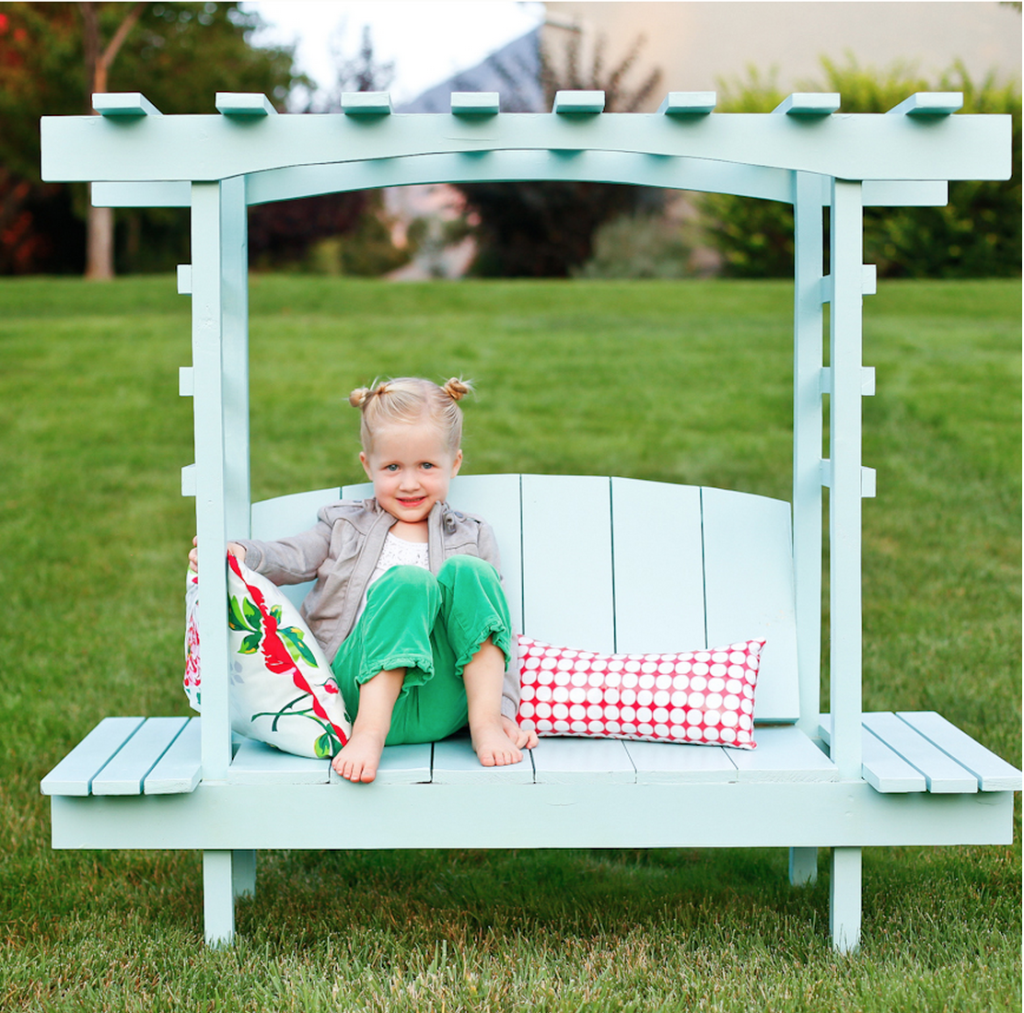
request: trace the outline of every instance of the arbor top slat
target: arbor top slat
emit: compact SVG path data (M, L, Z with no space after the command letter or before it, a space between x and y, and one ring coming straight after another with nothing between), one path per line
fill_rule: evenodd
M370 117L339 114L266 116L239 123L237 117L214 115L43 117L42 122L42 177L49 181L217 180L289 166L339 163L442 153L453 156L510 150L572 153L583 150L637 152L655 156L684 156L779 169L809 171L846 180L1008 179L1011 171L1011 117L998 115L927 117L886 114L837 114L815 117L737 113L682 117L655 114L603 113L582 117L557 114L502 113L485 118L445 114L397 114Z

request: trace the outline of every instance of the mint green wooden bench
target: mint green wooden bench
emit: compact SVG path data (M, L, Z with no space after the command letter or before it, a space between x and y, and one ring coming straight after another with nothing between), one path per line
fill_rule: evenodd
M346 95L341 115L277 116L263 96L218 94L216 116L163 116L138 94L94 96L99 116L43 118L43 179L91 181L98 205L191 207L193 261L179 270L179 290L193 297L193 362L181 370L180 393L194 397L196 462L183 470L182 492L196 496L197 527L205 559L218 560L232 537L276 537L309 527L325 501L367 495L366 486L310 492L249 504L246 207L332 191L447 180L592 179L745 195L793 203L795 215L793 504L731 491L612 478L523 475L461 476L451 486L452 503L489 518L498 535L512 608L520 630L538 639L600 651L674 651L766 635L768 641L758 688L756 749L548 738L515 767L484 769L464 739L386 749L377 781L367 787L334 783L328 762L292 757L230 734L224 568L207 562L199 618L204 664L204 718L107 717L41 783L51 800L54 848L188 848L204 853L205 935L211 944L234 938L234 897L255 890L256 851L269 848L528 847L788 847L792 883L808 883L817 873L817 848L830 848L830 935L841 952L857 947L860 932L861 850L865 846L1011 843L1019 772L935 713L861 712L861 507L876 478L861 462L861 397L874 393L874 373L861 362L861 302L875 288L873 269L862 264L862 208L872 204L944 204L949 180L1009 177L1010 117L955 115L961 96L917 94L884 115L840 115L838 95L792 95L773 114L714 114L714 93L670 93L657 114L604 114L601 92L560 93L551 114L501 114L497 95L453 95L451 115L393 116L387 94ZM822 487L830 488L830 714L820 715ZM823 276L823 207L830 216L830 275ZM829 459L822 460L823 400L829 396ZM830 305L826 366L823 305Z

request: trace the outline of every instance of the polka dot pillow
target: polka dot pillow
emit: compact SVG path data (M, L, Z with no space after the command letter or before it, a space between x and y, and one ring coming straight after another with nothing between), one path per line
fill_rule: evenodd
M541 736L583 736L755 748L753 725L755 690L764 638L714 648L671 654L605 655L559 647L519 636L521 700L517 721Z
M230 696L232 728L238 733L267 743L288 753L314 758L332 757L347 741L351 729L342 697L327 659L295 607L270 580L248 569L229 553L228 560L228 602L229 648L232 661ZM200 710L202 681L196 612L200 585L196 574L188 572L186 602L186 668L183 686L194 710Z

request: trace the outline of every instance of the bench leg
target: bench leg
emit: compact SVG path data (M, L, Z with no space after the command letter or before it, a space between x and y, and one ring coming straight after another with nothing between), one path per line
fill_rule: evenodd
M830 887L830 931L833 947L838 953L851 953L859 948L861 921L862 881L862 855L860 847L837 847L832 849Z
M203 862L204 934L207 946L232 945L234 934L234 910L233 851L203 851Z
M245 850L232 852L232 887L234 898L255 896L256 872L256 851Z
M814 884L817 879L817 848L811 847L797 847L789 849L789 883L794 886L802 886Z

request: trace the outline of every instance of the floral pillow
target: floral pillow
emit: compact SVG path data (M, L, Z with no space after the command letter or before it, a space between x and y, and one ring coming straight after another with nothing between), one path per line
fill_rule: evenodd
M521 700L517 721L541 736L581 736L727 746L754 749L753 724L755 690L764 638L714 648L671 654L606 655L558 647L519 636Z
M230 650L232 661L230 694L232 728L239 733L297 755L318 758L332 757L347 742L351 729L342 697L325 656L294 606L270 580L248 569L229 553L228 560L228 614ZM187 581L184 689L194 710L201 710L201 682L197 612L199 588L197 575L189 571Z

